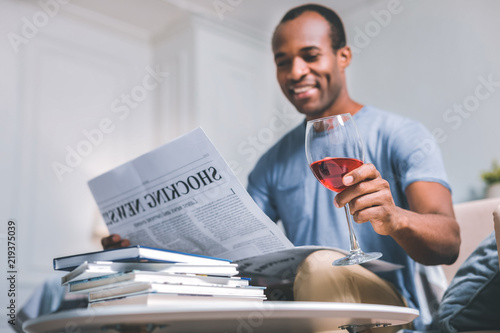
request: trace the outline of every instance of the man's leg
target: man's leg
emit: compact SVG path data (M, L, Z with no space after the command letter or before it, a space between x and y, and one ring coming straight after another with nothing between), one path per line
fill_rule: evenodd
M316 301L335 302L379 304L401 306L407 306L406 301L392 285L392 284L359 265L343 266L332 266L333 261L344 256L343 254L336 252L327 250L315 251L302 262L297 271L293 289L295 301ZM398 329L390 328L386 329L377 329L373 332L394 332ZM399 329L403 328L398 326Z

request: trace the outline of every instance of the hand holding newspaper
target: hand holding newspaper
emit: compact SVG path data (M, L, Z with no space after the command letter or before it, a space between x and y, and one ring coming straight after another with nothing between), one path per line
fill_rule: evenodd
M295 248L273 221L256 205L202 129L198 128L187 134L89 181L90 188L110 233L115 233L129 239L132 245L140 245L229 259L239 263L241 271L265 276L288 277L293 276L296 267L310 252L326 248L316 246ZM364 267L377 271L397 269L396 265L378 260Z

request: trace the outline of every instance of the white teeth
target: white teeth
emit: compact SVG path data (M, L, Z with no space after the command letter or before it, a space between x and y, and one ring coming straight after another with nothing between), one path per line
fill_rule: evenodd
M293 92L296 94L302 93L307 91L313 88L315 86L303 86L305 87L295 88L294 87Z

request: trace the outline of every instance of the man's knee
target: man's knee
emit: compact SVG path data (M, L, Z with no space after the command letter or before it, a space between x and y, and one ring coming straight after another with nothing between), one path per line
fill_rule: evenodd
M351 266L333 266L332 262L337 259L345 256L338 252L323 250L314 252L310 255L302 262L297 271L293 289L295 299L305 301L320 301L343 302L360 302L361 298L357 286L355 268Z
M305 258L301 264L299 265L295 279L295 283L303 283L301 282L314 283L317 279L317 282L332 284L328 281L343 281L352 280L354 275L360 271L367 271L359 265L353 266L333 266L332 264L334 260L344 257L344 254L335 251L325 250L319 250L321 251L316 251Z
M323 270L331 268L333 261L344 256L342 253L334 251L328 250L320 250L312 253L304 259L298 268L298 272L314 272L319 270Z
M326 250L321 250L313 253L304 260L298 268L293 287L295 300L310 301L320 301L341 302L404 305L404 301L401 296L390 283L382 279L372 272L359 265L345 266L333 266L332 262L336 259L343 257L342 253Z

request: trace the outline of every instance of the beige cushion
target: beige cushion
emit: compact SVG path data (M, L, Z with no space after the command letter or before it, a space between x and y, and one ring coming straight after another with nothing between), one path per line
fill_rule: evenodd
M460 225L462 242L460 248L460 253L456 262L452 265L443 265L443 269L449 283L452 279L459 267L476 248L494 229L492 221L493 218L492 213L500 204L500 198L493 198L466 202L454 205L455 214L458 224ZM500 227L500 226L497 227L497 231Z

